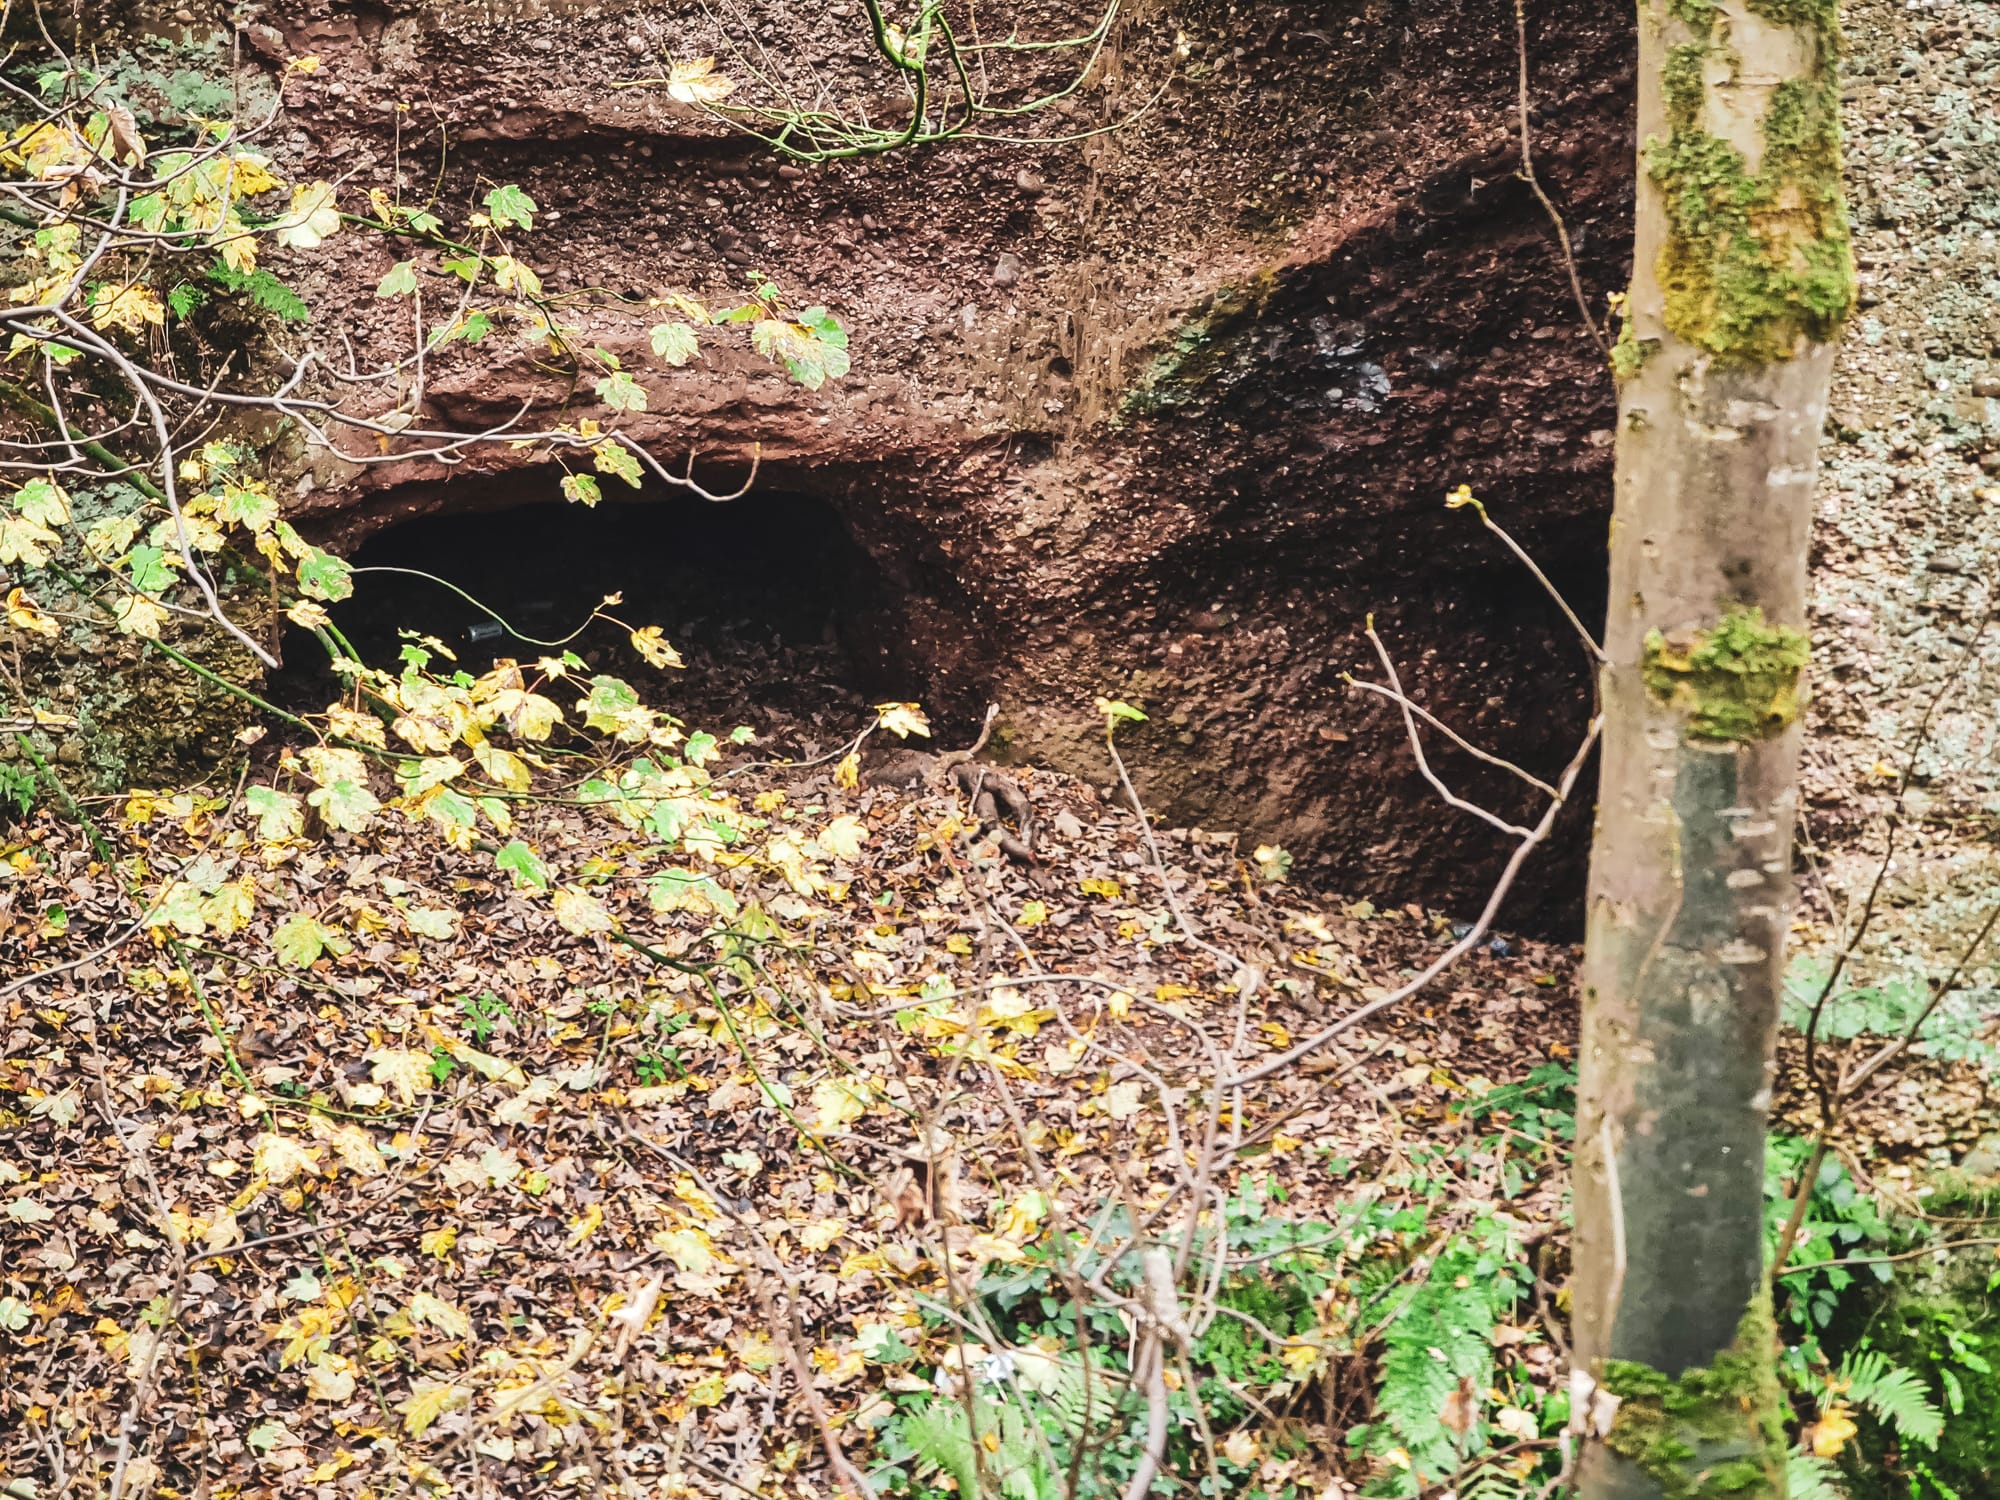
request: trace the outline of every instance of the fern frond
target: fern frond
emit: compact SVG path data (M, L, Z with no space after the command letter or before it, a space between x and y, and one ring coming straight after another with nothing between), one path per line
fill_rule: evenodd
M1889 1360L1880 1350L1849 1351L1843 1358L1838 1378L1846 1399L1862 1406L1904 1440L1934 1448L1943 1431L1944 1415L1931 1399L1927 1384L1914 1372Z
M1478 1469L1460 1485L1457 1492L1461 1500L1527 1500L1539 1486L1533 1486L1498 1465ZM1800 1500L1795 1491L1791 1500Z
M1803 1451L1794 1451L1787 1456L1787 1494L1790 1500L1847 1500L1846 1492L1840 1485L1840 1471L1833 1461Z
M961 1496L978 1495L977 1469L971 1433L964 1411L958 1405L932 1401L900 1418L900 1437L908 1446L920 1473L942 1472L954 1478Z

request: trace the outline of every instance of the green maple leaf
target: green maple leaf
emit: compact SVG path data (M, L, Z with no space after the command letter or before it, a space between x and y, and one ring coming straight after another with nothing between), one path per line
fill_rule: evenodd
M550 887L550 879L547 867L533 849L520 840L513 840L494 855L496 865L514 876L516 888L532 888L546 892Z
M687 324L676 322L654 325L650 330L650 344L655 356L676 367L683 366L700 351L694 328Z
M595 382L594 389L600 400L612 409L622 411L645 412L648 408L647 393L628 372L619 370Z
M297 579L302 590L312 597L329 602L343 600L353 595L352 568L343 560L318 548L312 548L297 564Z
M377 298L386 298L413 294L419 289L413 260L398 261L381 280L376 291Z
M421 936L435 940L446 940L451 938L455 933L456 915L451 910L439 908L412 908L404 908L402 915L411 930Z
M217 501L216 516L221 523L240 525L254 532L262 532L278 516L278 501L268 490L231 484L225 484Z
M617 732L629 722L625 714L639 706L639 699L635 691L624 681L610 676L596 676L592 681L590 693L581 706L586 712L585 727L605 732Z
M638 458L622 444L614 441L604 441L592 449L595 466L599 472L615 475L634 488L641 488L643 473Z
M380 804L365 786L348 779L339 779L313 790L306 798L309 804L319 809L329 827L350 832L361 832L368 826Z
M601 487L594 476L586 474L568 474L561 480L561 491L565 499L588 506L595 506L601 498Z
M276 926L271 937L271 947L280 964L290 968L305 969L318 960L330 946L328 940L332 935L318 920L304 913L294 913Z
M487 194L484 202L489 216L497 228L505 229L516 225L525 230L533 230L533 216L538 210L538 205L524 190L515 185L507 184L493 190Z
M69 522L70 512L67 494L51 479L39 476L22 485L15 497L15 505L18 512L30 520L52 528Z

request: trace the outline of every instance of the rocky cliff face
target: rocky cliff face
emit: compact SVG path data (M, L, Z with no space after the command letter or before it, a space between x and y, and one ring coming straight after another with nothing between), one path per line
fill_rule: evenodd
M1007 130L1044 144L983 139L865 161L798 167L652 87L619 86L701 54L892 119L898 106L857 4L739 6L733 35L705 6L294 2L266 6L245 31L246 57L271 70L308 53L320 66L289 81L276 152L319 173L468 205L495 182L518 182L547 210L530 241L551 293L717 294L753 265L852 329L854 373L811 394L747 355L640 373L651 409L623 423L663 459L727 484L759 457L758 491L821 499L865 550L894 604L855 627L951 722L1000 701L1009 754L1103 776L1098 694L1146 708L1127 747L1148 802L1168 819L1253 832L1349 890L1450 903L1479 891L1503 852L1488 829L1448 813L1417 775L1392 711L1347 689L1342 674L1378 675L1361 627L1371 611L1412 690L1463 733L1545 775L1567 758L1585 714L1583 661L1554 607L1444 493L1469 482L1591 618L1598 612L1614 398L1546 215L1517 174L1515 9L1504 0L1133 4L1114 20L1079 89ZM1536 161L1570 232L1590 300L1623 282L1628 237L1632 37L1624 9L1559 0L1530 8ZM350 465L300 454L294 518L344 546L417 514L496 508L552 493L554 478L500 446L453 463ZM522 346L490 340L431 362L426 415L465 427L530 409L602 417ZM396 353L407 315L372 294L394 247L348 234L306 287L320 330L339 329L363 360ZM1086 31L1096 17L1027 2L977 9L985 38ZM1001 98L1075 74L1075 53L991 56ZM597 295L577 315L614 354L635 349L644 327ZM1580 882L1581 814L1537 898L1552 907ZM1470 760L1439 761L1469 794L1511 795Z

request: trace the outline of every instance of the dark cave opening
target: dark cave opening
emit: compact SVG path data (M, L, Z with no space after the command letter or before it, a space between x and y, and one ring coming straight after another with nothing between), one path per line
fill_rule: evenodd
M897 586L824 501L797 493L761 490L727 504L676 498L583 506L559 501L495 502L415 518L381 529L352 552L355 594L327 611L365 663L395 670L403 646L415 637L433 636L475 675L510 657L525 663L573 650L590 670L625 677L647 702L694 726L719 732L747 723L774 752L804 752L860 727L872 702L927 699L932 686ZM317 710L340 694L339 682L313 635L292 627L285 642L279 701L294 709ZM659 625L686 669L650 667L619 627L600 620L566 640L610 594L623 597L604 611L631 628Z

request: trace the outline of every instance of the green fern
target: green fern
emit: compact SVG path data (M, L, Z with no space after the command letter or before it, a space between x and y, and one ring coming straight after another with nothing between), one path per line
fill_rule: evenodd
M978 1495L977 1471L970 1428L962 1408L933 1400L903 1415L897 1424L897 1433L921 1475L942 1472L954 1480L962 1496Z
M1394 1444L1374 1443L1370 1447L1402 1446L1418 1470L1433 1477L1457 1466L1458 1440L1440 1419L1461 1379L1469 1379L1477 1390L1491 1384L1492 1351L1491 1338L1496 1318L1489 1287L1476 1280L1453 1276L1442 1264L1404 1305L1385 1336L1377 1404L1380 1426L1395 1438Z
M1846 1493L1840 1484L1840 1471L1832 1460L1801 1451L1795 1451L1787 1457L1786 1492L1790 1500L1847 1500Z
M1457 1489L1458 1500L1527 1500L1542 1488L1541 1481L1518 1478L1506 1470L1496 1465L1475 1470ZM1800 1500L1795 1491L1790 1500Z
M269 271L261 268L245 274L219 259L204 273L226 292L245 296L253 307L272 314L284 321L304 321L310 316L307 304L293 291Z
M1062 1478L1051 1471L1045 1452L1018 1405L980 1400L976 1406L981 1435L994 1434L999 1445L980 1460L965 1406L961 1402L932 1399L901 1415L894 1424L893 1445L914 1462L919 1477L940 1473L950 1476L960 1497L996 1495L1003 1500L1062 1500ZM980 1486L982 1471L987 1485Z
M1879 1350L1865 1349L1844 1354L1835 1390L1830 1390L1821 1405L1837 1396L1863 1407L1904 1440L1935 1448L1944 1428L1943 1414L1933 1402L1924 1381L1909 1369L1895 1364Z

